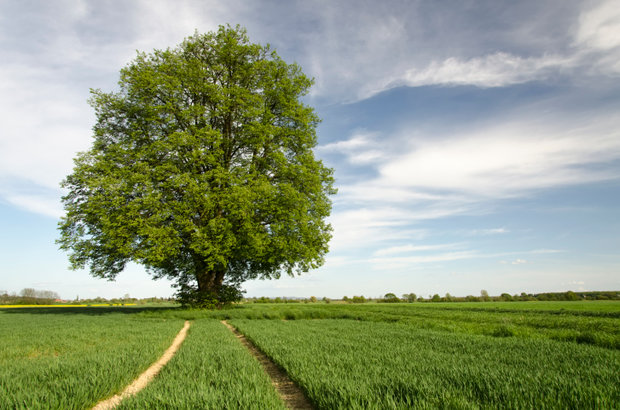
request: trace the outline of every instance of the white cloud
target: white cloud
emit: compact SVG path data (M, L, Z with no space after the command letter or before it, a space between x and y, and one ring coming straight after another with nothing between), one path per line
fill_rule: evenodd
M382 149L378 148L378 144L375 139L378 134L362 131L356 133L348 139L316 147L316 151L320 153L337 153L345 156L350 163L360 165L373 163L385 158L385 153Z
M449 243L451 244L427 245L414 245L410 244L380 249L374 252L374 256L385 256L402 254L414 252L422 252L451 249L454 249L462 247L462 244Z
M393 64L393 69L386 68L384 78L365 81L368 85L360 87L358 99L366 99L386 90L400 86L451 85L471 85L485 88L492 87L502 87L535 81L545 80L569 73L575 78L590 75L616 76L620 74L620 8L615 0L601 1L592 8L585 7L570 29L569 36L573 40L552 52L546 50L538 55L523 55L503 50L480 54L474 49L465 50L465 56L451 56L424 61L420 58L405 58L404 63L410 65L404 69L402 64ZM520 32L515 37L522 38L526 33Z
M511 261L501 260L500 263L505 265L507 264L516 265L520 265L528 263L528 261L523 259L518 259Z
M508 233L511 231L505 228L492 228L490 229L476 229L469 232L470 235L484 235L482 236L501 234Z
M20 208L36 213L58 219L64 214L59 198L53 195L49 196L41 195L33 195L15 194L11 193L5 196L6 201Z
M453 261L480 257L477 251L470 250L465 251L451 252L438 254L419 256L384 257L372 258L369 261L375 269L384 270L395 270L410 267L415 265L432 263Z
M551 70L556 70L561 67L572 63L572 58L563 57L555 55L525 58L504 52L499 52L489 55L464 60L453 57L440 61L433 61L426 67L422 69L408 69L401 78L392 81L392 86L397 85L417 86L430 85L473 85L481 87L502 87L545 78ZM386 88L391 87L387 83Z
M584 11L579 18L579 23L575 37L575 41L577 45L603 51L608 51L620 47L620 8L616 0L609 0L601 2L596 6L591 9Z
M551 254L562 253L566 252L565 250L549 249L538 249L530 252L532 254Z
M588 124L570 124L565 121L552 126L544 122L536 123L502 123L445 139L421 141L409 152L379 167L380 179L390 185L415 188L419 190L440 190L467 193L480 197L503 198L522 195L530 190L618 178L618 170L611 168L589 168L595 164L603 164L620 158L620 131L614 126L620 119L616 114L589 119Z
M360 249L366 246L376 246L383 241L404 240L424 236L424 231L410 227L409 216L403 209L384 207L375 208L362 208L343 210L335 210L330 218L330 222L334 228L333 238L330 242L330 249L335 252L345 251L349 249Z

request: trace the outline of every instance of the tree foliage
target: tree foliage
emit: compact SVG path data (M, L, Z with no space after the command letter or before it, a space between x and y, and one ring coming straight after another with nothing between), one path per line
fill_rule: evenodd
M244 29L221 26L217 32L194 34L175 48L139 54L121 73L118 92L92 91L91 103L97 115L92 148L76 157L74 171L62 182L68 193L62 198L66 213L59 226L61 248L68 251L72 268L90 267L91 275L112 280L131 262L142 263L155 278L165 277L174 279L183 292L196 291L219 295L224 284L236 285L251 278L278 278L283 271L292 276L320 266L328 250L331 228L326 219L332 210L329 195L334 194L332 171L315 158L312 149L317 145L316 128L319 120L313 109L301 101L313 83L296 64L287 64L269 47L251 43Z

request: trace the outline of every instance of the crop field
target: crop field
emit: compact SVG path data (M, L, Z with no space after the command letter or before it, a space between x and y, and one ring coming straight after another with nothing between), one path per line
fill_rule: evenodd
M236 340L235 336L218 321L210 320L202 320L193 324L183 346L171 361L161 372L156 380L140 393L122 402L120 409L192 408L199 409L203 408L214 409L234 408L243 409L275 409L284 408L279 398L270 383L270 379L250 353Z
M594 347L543 340L529 340L510 338L494 338L476 335L453 334L414 328L404 324L326 319L328 320L265 321L237 320L232 322L268 355L289 372L290 376L307 389L310 399L321 408L390 408L433 407L474 408L481 407L538 408L553 407L561 403L580 408L610 408L619 401L620 370L617 352ZM615 370L608 365L615 361Z
M184 310L177 308L64 308L0 309L0 326L3 336L0 351L0 408L87 408L121 391L165 351L186 319L192 322L187 337L176 354L147 388L122 402L120 408L285 408L261 365L220 321L226 319L278 365L301 388L316 408L618 408L620 401L620 302L591 302L526 302L374 304L303 303L295 304L247 304L216 311Z
M91 311L86 314L66 313L56 308L44 314L15 309L0 311L0 327L2 335L0 350L0 409L17 408L89 408L101 399L120 390L161 355L184 324L181 320L165 319L138 320L131 315L119 313L93 314L103 312Z

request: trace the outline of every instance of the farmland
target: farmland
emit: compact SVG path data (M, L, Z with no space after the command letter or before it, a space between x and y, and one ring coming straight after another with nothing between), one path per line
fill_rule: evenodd
M153 408L167 406L173 408L274 408L283 407L261 366L220 322L225 318L290 375L317 408L400 408L417 407L492 408L537 407L568 408L614 408L620 401L620 302L526 302L374 304L351 305L334 303L282 304L247 304L216 311L183 310L176 308L66 308L0 309L0 325L5 335L0 353L0 408L87 408L121 390L164 352L186 319L193 321L187 337L177 354L146 389L121 403L122 408Z
M120 390L161 355L184 323L180 320L164 319L138 320L130 315L118 313L98 314L105 311L84 311L89 314L64 313L58 310L49 310L47 314L31 313L27 311L13 309L0 313L0 328L2 332L2 345L0 349L0 408L86 408L93 405L100 399Z

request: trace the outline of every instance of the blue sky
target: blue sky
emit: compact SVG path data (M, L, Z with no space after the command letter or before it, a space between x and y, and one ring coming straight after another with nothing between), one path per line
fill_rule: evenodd
M86 102L90 88L115 89L119 70L140 51L174 46L195 31L214 31L219 24L242 24L253 42L270 43L287 62L297 62L316 83L306 100L322 118L316 154L335 170L338 192L330 219L335 232L325 266L297 278L246 282L247 296L378 296L388 293L478 295L483 288L491 294L575 290L619 290L620 282L620 9L615 1L483 1L461 2L417 1L111 1L8 1L0 2L0 259L0 289L15 293L26 287L58 291L62 297L170 296L173 292L168 281L154 281L138 266L131 266L113 282L92 278L86 271L69 271L67 257L54 245L61 208L59 182L72 170L72 157L90 146L94 114Z

